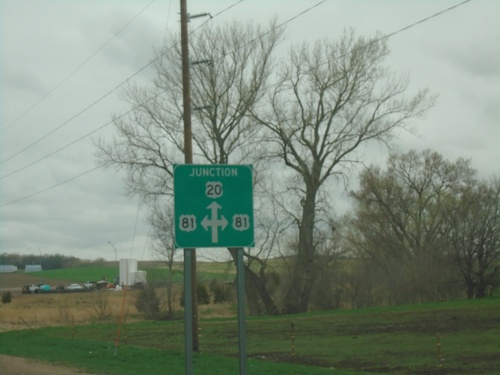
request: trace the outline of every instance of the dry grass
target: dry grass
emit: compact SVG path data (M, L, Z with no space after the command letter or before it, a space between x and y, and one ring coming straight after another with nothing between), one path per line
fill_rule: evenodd
M12 303L0 305L0 331L30 327L34 328L52 326L75 324L82 324L95 322L97 319L94 309L92 307L95 302L95 296L94 292L84 293L24 294L13 293ZM124 296L123 292L107 291L107 302L109 306L110 320L118 320L120 316ZM124 314L136 318L138 313L134 305L135 301L135 291L127 293L124 306Z
M36 294L22 294L18 292L13 292L12 303L0 304L0 332L9 330L55 326L88 324L102 321L96 311L97 304L103 302L97 296L97 292ZM104 291L109 315L108 321L119 321L123 304L124 318L127 322L143 320L142 314L135 307L136 296L139 290L128 290L124 298L124 291ZM234 304L228 303L219 304L199 305L199 314L200 318L220 318L233 317L237 314ZM166 309L166 293L165 288L158 288L156 292L159 298L162 309ZM174 310L182 310L179 301L180 287L176 286L174 292Z
M21 286L43 281L25 272L6 274L0 274L0 290L10 290L12 294L12 302L5 304L0 303L0 332L10 330L54 326L87 324L102 321L104 316L110 321L119 321L124 299L124 291L104 291L106 301L104 310L102 296L98 296L96 291L79 293L21 294ZM234 304L226 304L199 305L199 317L204 318L223 318L236 316L236 309ZM142 314L135 307L136 296L139 290L129 290L126 294L124 306L124 317L127 322L143 320ZM176 284L173 289L174 310L178 311L183 309L180 305L180 300L182 285ZM157 288L156 293L160 300L160 307L163 312L167 310L167 297L166 288ZM74 281L68 280L54 280L50 281L51 285L66 285Z

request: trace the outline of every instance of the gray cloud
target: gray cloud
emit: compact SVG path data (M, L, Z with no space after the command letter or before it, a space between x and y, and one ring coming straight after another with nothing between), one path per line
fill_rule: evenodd
M440 96L437 104L424 119L414 122L419 136L403 133L395 143L403 150L432 148L451 160L461 156L469 159L484 177L499 171L492 161L500 159L500 128L499 51L500 34L497 19L500 9L500 1L470 3L394 36L388 41L392 52L386 64L397 72L409 72L412 90L426 87ZM0 129L8 124L65 78L150 2L148 1L125 2L116 0L87 2L9 0L0 2L1 26L1 91L2 105ZM138 199L124 196L123 173L110 170L98 170L36 196L0 208L0 251L60 253L88 258L103 257L114 260L114 250L107 242L112 242L119 251L118 256L150 257L147 244L148 227L144 222L147 212L143 206L138 210ZM84 66L14 126L0 133L0 154L3 160L71 118L135 73L154 57L153 47L162 45L166 26L172 33L178 33L178 3L155 2ZM279 46L282 52L292 43L337 37L345 28L353 27L361 35L371 36L378 32L391 33L458 2L454 1L428 2L384 0L373 2L354 2L345 0L325 3L287 25L288 41ZM62 182L95 166L94 147L88 138L25 170L0 181L0 205ZM119 98L119 89L100 101L49 137L0 166L0 177L50 153L109 121L112 114L118 114L129 108ZM211 21L217 24L235 19L252 19L264 25L276 14L280 22L297 15L313 3L295 0L285 2L253 1L240 3ZM218 12L233 2L218 0L207 2L193 0L189 2L190 12ZM383 147L372 145L361 151L368 162L383 164L388 153ZM150 68L131 79L137 85L146 85L155 74ZM332 194L339 199L339 207L346 209L342 185ZM95 135L110 139L114 133L110 127ZM190 25L193 30L205 20L193 20ZM138 211L138 226L133 236ZM351 173L354 186L356 173Z

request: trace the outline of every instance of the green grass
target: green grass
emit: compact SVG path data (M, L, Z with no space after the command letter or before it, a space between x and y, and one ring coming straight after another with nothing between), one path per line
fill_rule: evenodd
M500 298L480 300L434 303L354 310L340 310L287 316L247 318L247 347L249 374L369 374L500 374ZM7 332L0 335L0 343L10 342L8 346L0 344L0 353L42 358L48 361L61 361L100 374L160 374L168 370L169 374L184 374L184 325L182 321L165 322L145 322L126 324L122 332L121 343L116 357L114 345L118 325L112 324L49 328L32 331ZM237 373L238 340L236 319L211 319L200 321L200 347L202 352L195 359L195 373L224 375ZM442 369L438 369L438 337L442 356ZM294 326L294 356L292 356L292 322Z
M48 362L77 367L92 373L115 375L147 375L163 374L180 375L185 373L185 363L184 354L180 351L168 351L129 345L120 345L116 351L114 343L56 336L49 328L35 332L27 331L5 333L0 336L4 340L9 340L9 346L0 345L0 352L3 354L29 357ZM229 358L203 353L194 355L193 367L196 373L207 375L226 375L238 373L238 358ZM330 374L330 370L322 368L312 368L290 364L281 364L249 359L247 364L248 374L262 374L277 375L286 374L297 375L306 373L313 375Z
M106 278L111 282L113 282L115 276L119 276L119 271L118 267L106 266L84 266L80 267L58 269L35 272L29 274L46 281L53 279L61 279L70 280L76 282L97 281Z
M115 276L119 276L119 266L81 266L83 267L66 268L62 269L48 270L30 273L33 276L50 284L50 280L59 279L69 280L75 282L97 281L105 278L113 283ZM208 263L200 262L198 266L198 279L202 282L208 282L213 279L217 279L227 281L232 281L235 276L235 271L234 266L228 267L227 263ZM154 267L150 266L145 267L141 267L139 262L139 269L146 271L149 280L158 281L166 280L169 271L166 266L158 266ZM177 264L174 273L174 283L183 283L182 266Z

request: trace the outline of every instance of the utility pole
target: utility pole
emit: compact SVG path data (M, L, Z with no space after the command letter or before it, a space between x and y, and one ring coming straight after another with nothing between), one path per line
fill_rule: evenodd
M193 164L192 141L191 110L190 70L189 48L188 37L188 23L187 0L180 0L181 20L181 41L182 63L183 99L184 142L184 148L185 164ZM197 276L196 278L196 249L184 249L184 268L191 279L191 299L190 303L192 312L191 322L192 336L192 350L196 352L199 351L198 329ZM187 307L186 300L189 294L185 290L185 308ZM186 267L190 268L188 271Z

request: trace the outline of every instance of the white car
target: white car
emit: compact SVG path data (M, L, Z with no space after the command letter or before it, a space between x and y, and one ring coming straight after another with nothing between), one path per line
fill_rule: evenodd
M84 287L82 285L75 283L69 285L64 289L69 290L84 290Z

